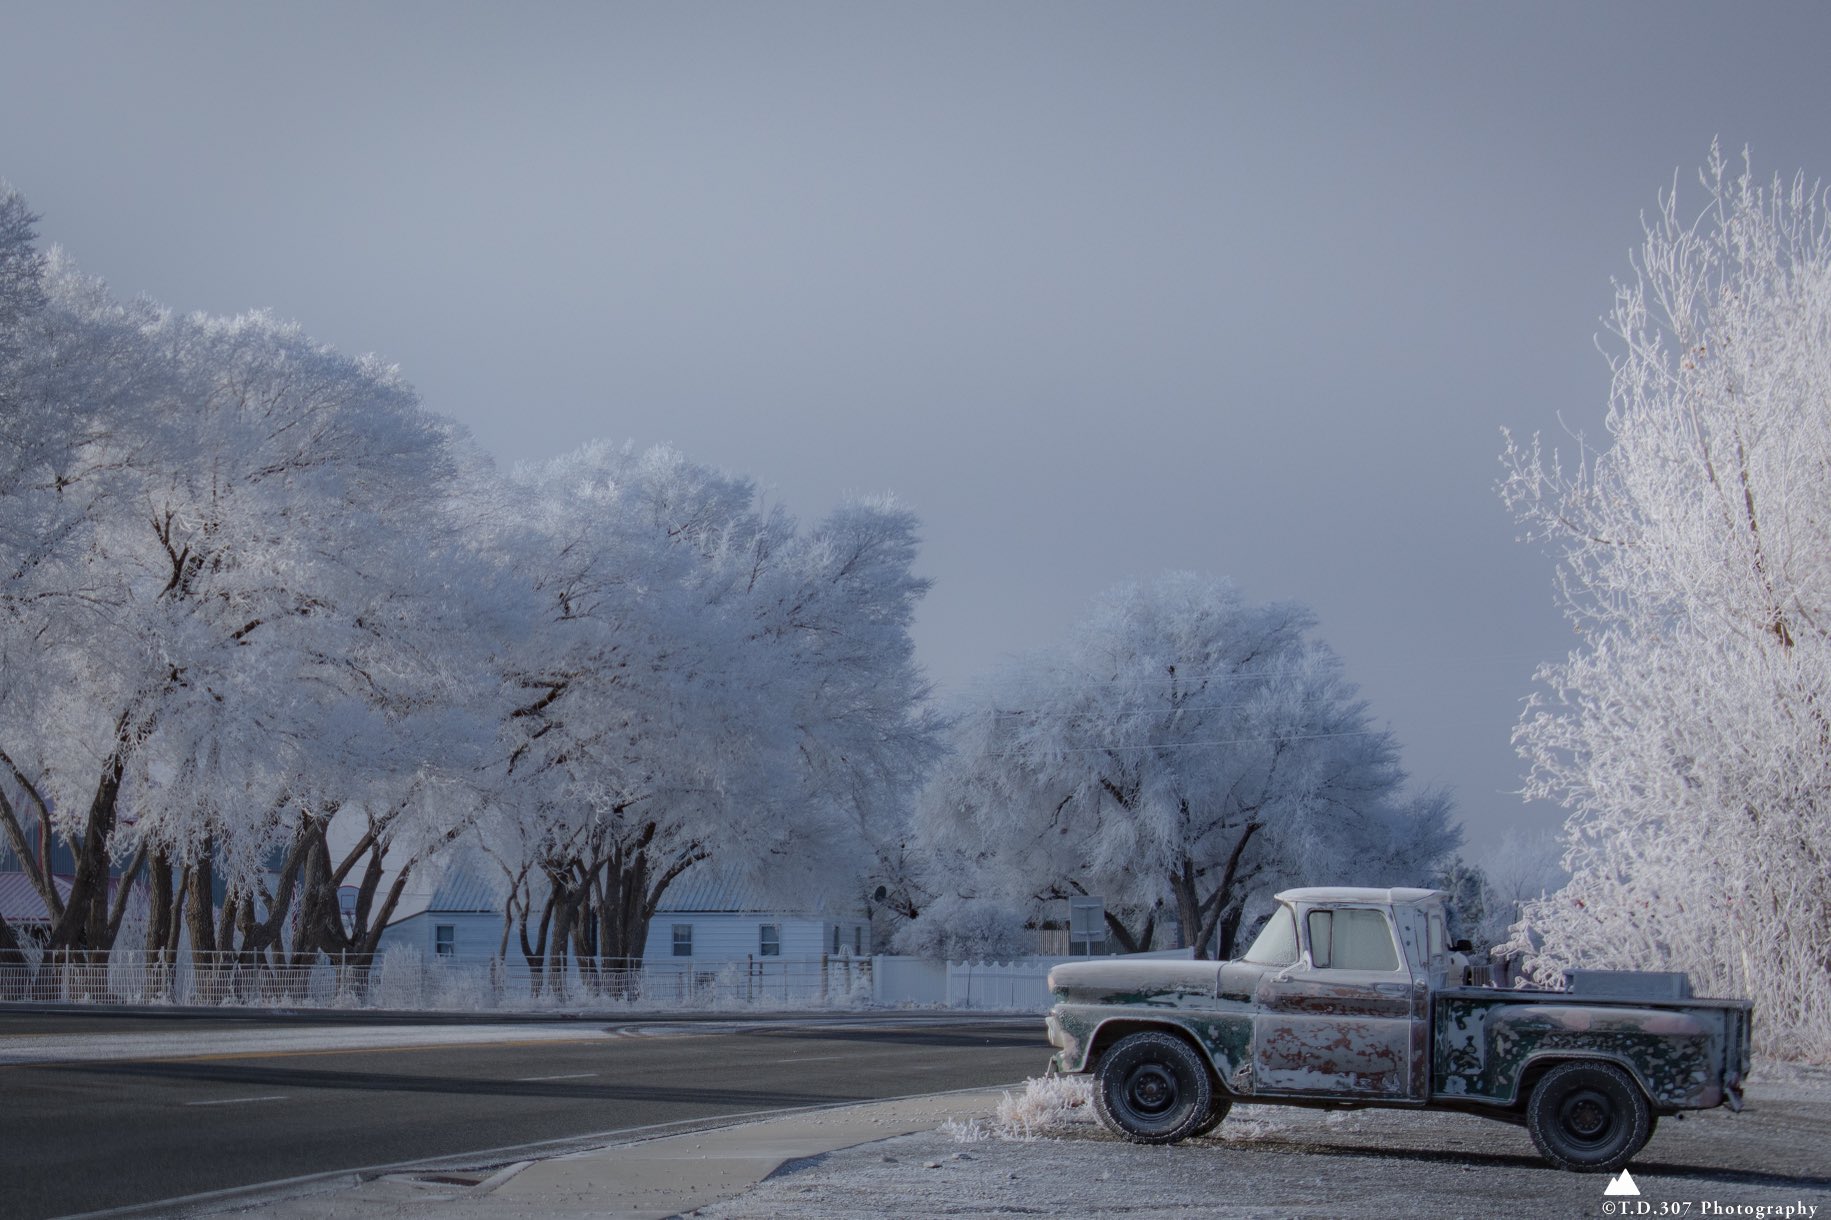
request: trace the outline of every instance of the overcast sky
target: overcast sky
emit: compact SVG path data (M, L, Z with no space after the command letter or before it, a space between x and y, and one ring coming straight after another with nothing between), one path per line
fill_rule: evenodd
M691 457L751 475L805 519L852 493L894 492L926 522L923 569L936 583L917 624L922 661L943 693L968 690L1010 655L1059 639L1102 588L1175 567L1231 576L1251 598L1308 602L1420 782L1451 786L1478 850L1510 826L1555 826L1558 811L1523 807L1509 735L1536 664L1570 648L1545 554L1522 544L1494 493L1502 429L1598 432L1608 389L1598 324L1659 189L1691 190L1712 138L1753 152L1757 171L1831 176L1830 7L1819 5L826 4L0 3L0 172L44 215L40 231L122 292L219 313L266 306L340 349L381 354L503 462L552 455L593 437L675 444Z

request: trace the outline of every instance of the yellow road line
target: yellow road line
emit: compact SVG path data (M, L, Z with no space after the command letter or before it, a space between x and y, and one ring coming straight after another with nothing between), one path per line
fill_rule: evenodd
M491 1047L559 1046L593 1044L615 1045L622 1041L606 1036L588 1038L516 1039L480 1042L460 1042L386 1045L367 1047L316 1048L297 1050L254 1050L185 1055L145 1055L87 1059L45 1060L0 1064L0 1069L115 1063L156 1063L207 1062L252 1059L307 1057L406 1052L445 1051ZM681 1038L712 1036L693 1034Z

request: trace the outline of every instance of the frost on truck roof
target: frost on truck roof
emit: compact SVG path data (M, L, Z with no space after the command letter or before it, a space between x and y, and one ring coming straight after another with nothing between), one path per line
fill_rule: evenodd
M1307 887L1286 890L1275 894L1276 899L1283 902L1306 903L1365 903L1387 905L1417 904L1432 900L1446 899L1447 895L1441 891L1415 888L1324 887Z

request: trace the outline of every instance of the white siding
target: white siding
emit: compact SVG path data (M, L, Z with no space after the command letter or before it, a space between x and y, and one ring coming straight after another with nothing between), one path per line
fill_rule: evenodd
M501 916L487 913L441 913L425 912L391 924L384 932L379 942L380 951L399 945L415 948L429 959L435 956L436 926L452 926L454 933L454 958L473 960L494 957L500 948L502 925Z
M644 950L644 962L654 966L676 961L708 965L761 958L760 927L771 922L779 928L780 957L805 960L832 954L833 928L841 929L842 955L869 956L869 930L861 918L833 919L756 913L661 911L651 922ZM477 913L422 912L389 926L380 941L382 951L394 945L412 946L428 958L435 956L435 928L441 924L454 927L456 958L473 960L494 957L501 946L502 920L499 914ZM693 928L691 959L675 959L673 933L675 924L687 924ZM508 958L519 962L519 941L511 934ZM853 955L855 928L866 953Z
M787 958L814 958L831 953L833 921L804 917L750 913L672 912L659 912L651 923L645 949L644 961L656 965L673 959L673 928L677 923L693 926L693 961L704 963L738 961L760 957L762 925L775 924L779 931L780 956ZM840 920L844 952L852 951L854 926L863 927L863 920ZM861 935L861 943L869 950L868 931Z

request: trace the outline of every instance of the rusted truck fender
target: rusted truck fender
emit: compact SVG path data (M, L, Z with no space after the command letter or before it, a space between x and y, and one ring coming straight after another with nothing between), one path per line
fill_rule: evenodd
M1724 1102L1725 1065L1733 1046L1722 1010L1555 1003L1497 1003L1492 996L1439 995L1432 1092L1436 1098L1511 1106L1523 1100L1522 1088L1543 1064L1576 1059L1610 1061L1631 1074L1657 1110L1711 1108Z
M1145 1029L1163 1029L1186 1038L1207 1052L1224 1080L1232 1064L1245 1062L1250 1039L1250 1014L1217 1012L1216 992L1218 963L1170 960L1117 960L1078 963L1073 987L1063 986L1053 970L1047 981L1055 1005L1046 1020L1051 1039L1060 1049L1050 1062L1054 1071L1072 1074L1089 1070L1096 1049L1127 1033Z

